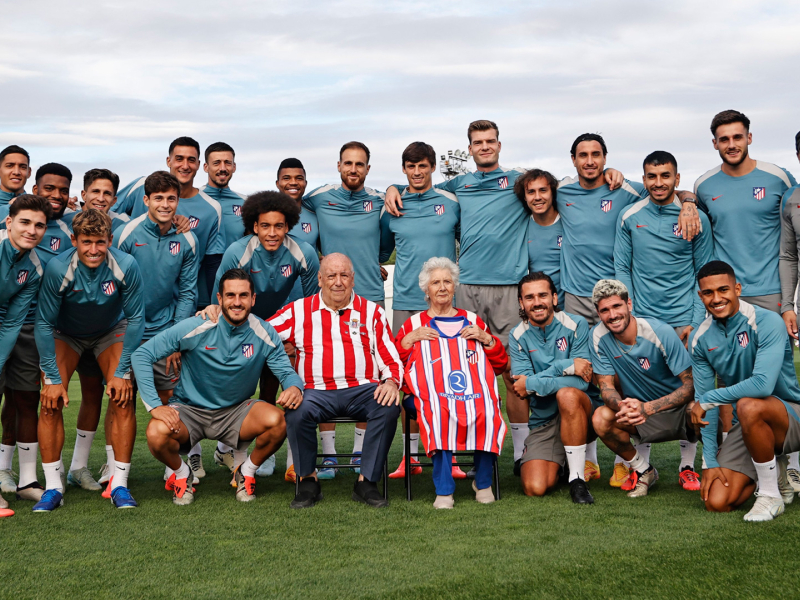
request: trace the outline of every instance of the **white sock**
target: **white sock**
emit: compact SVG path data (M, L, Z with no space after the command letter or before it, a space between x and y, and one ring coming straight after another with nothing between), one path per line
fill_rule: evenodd
M71 462L70 471L75 471L79 469L88 467L88 461L91 448L96 431L87 431L78 429L76 432L76 440Z
M595 464L599 464L597 456L597 440L595 440L586 444L586 460Z
M359 453L362 451L365 429L361 429L357 427L354 430L354 436L353 453Z
M727 437L729 432L723 432L722 435L722 439L723 443L725 441Z
M118 461L115 461L115 466L112 486L112 491L119 487L128 487L128 476L130 472L131 463L122 463Z
M175 470L174 472L169 466L166 466L165 468L165 472L168 480L171 475L175 474Z
M635 446L636 451L639 453L644 460L649 465L650 461L651 443L638 444L640 445Z
M768 496L775 498L781 498L778 486L778 470L775 457L769 461L764 463L759 463L753 460L753 463L756 469L758 478L758 494Z
M0 445L0 470L12 470L12 463L15 447L16 446L10 445L6 445L2 444L4 445Z
M193 446L190 450L188 454L188 456L199 455L203 454L202 453L200 442L199 442Z
M224 454L230 452L234 449L226 444L222 443L223 442L218 442L217 447L217 449L219 452Z
M60 464L59 460L54 462L42 464L46 480L46 490L58 490L63 493L64 492L60 475Z
M239 451L234 449L234 470L240 465L242 465L246 460L248 458L247 451Z
M335 430L331 431L321 431L320 434L323 455L331 455L336 453L335 444Z
M617 455L615 455L615 460L614 465L621 463L622 463L628 468L630 468L630 462L625 460L621 456Z
M410 452L412 455L419 452L419 443L420 433L410 433Z
M252 461L249 455L241 465L241 473L246 477L255 477L256 472L258 468Z
M521 458L523 454L525 446L525 441L530 432L529 431L528 423L510 423L514 453L514 460L515 462Z
M695 462L697 449L697 442L691 443L687 441L680 441L680 455L681 453L680 467L681 471L685 467L689 466L693 471Z
M191 469L185 461L181 461L181 465L178 470L174 470L176 480L183 479L188 479L192 474Z
M107 460L106 463L111 472L113 472L115 460L114 459L114 453L112 445L106 444L105 448L107 456Z
M800 452L793 452L788 455L789 461L788 468L796 469L796 470L800 471Z
M568 481L572 481L575 479L585 480L584 472L586 456L586 444L576 446L564 446L566 453L569 471Z
M17 442L19 453L19 474L18 487L22 488L29 484L38 481L36 466L37 468L38 443L23 443Z
M650 466L648 460L643 457L639 450L637 450L636 454L630 462L630 466L638 473L644 473Z
M293 464L293 457L291 449L288 443L287 444L287 450L286 467L287 471Z

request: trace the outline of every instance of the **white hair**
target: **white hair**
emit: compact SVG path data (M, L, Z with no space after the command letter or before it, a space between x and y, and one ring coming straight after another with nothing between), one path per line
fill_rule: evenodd
M629 297L629 291L625 284L618 280L610 279L601 279L594 286L592 294L592 301L596 308L601 300L618 295L623 301L627 301Z
M447 257L432 257L426 261L423 265L419 275L419 287L427 297L427 291L433 271L440 269L448 270L453 278L454 286L457 287L459 283L459 266Z

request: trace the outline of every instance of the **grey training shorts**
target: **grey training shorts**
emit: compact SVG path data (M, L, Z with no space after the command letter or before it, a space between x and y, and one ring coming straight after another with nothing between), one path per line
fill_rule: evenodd
M54 337L68 344L79 356L88 350L92 352L96 358L104 351L114 344L123 342L127 327L127 320L123 319L107 331L99 335L88 337L74 337L55 330Z
M687 404L678 408L660 412L648 417L644 424L635 427L636 434L631 435L631 444L636 445L643 443L654 443L679 440L688 441L693 443L697 441L697 436L693 427L687 424Z
M489 328L492 334L496 335L507 348L508 344L508 337L511 331L520 321L517 285L482 285L460 284L457 291L457 307L473 312L483 320Z
M423 311L415 310L393 310L392 321L392 331L394 336L396 336L405 322L412 316Z
M781 296L780 292L775 294L770 294L758 296L746 297L740 297L740 299L746 302L777 313L780 314L781 300Z
M39 391L41 387L41 372L39 366L39 355L35 344L33 324L24 324L21 329L16 342L5 364L3 371L0 375L0 394L4 387L21 391Z
M559 413L551 421L546 424L530 430L529 434L526 438L522 457L521 464L532 460L544 460L564 466L566 459L566 452L560 436L561 419ZM586 442L589 443L598 438L589 419Z
M565 312L578 315L585 318L590 328L595 325L600 321L593 303L590 297L583 297L574 295L568 292L565 292L564 308Z
M179 402L170 402L168 406L175 408L179 412L181 422L186 426L189 433L189 440L180 449L181 454L187 454L192 447L203 439L217 440L240 451L245 451L252 440L240 440L239 435L243 422L253 407L263 400L251 399L232 406L218 409L208 409L190 406Z

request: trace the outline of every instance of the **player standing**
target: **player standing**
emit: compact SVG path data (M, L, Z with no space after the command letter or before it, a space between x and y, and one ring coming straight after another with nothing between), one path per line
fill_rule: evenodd
M225 238L226 248L246 234L242 221L241 211L243 203L247 196L234 191L228 186L236 170L235 153L232 147L224 142L215 142L207 147L204 154L205 160L203 168L208 175L208 183L203 189L204 193L218 202L222 210L222 222Z
M13 198L23 193L26 182L31 177L30 157L27 151L19 146L15 145L11 145L0 151L0 206L8 205L9 201Z

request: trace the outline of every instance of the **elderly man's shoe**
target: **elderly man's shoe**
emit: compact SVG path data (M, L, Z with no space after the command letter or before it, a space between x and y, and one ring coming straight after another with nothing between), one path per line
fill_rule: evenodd
M312 478L304 478L298 485L298 490L294 500L290 503L290 507L295 509L308 508L312 507L323 498L320 485L318 481Z
M379 491L376 483L365 480L356 481L352 497L353 501L361 502L376 508L387 507L389 503L382 495Z

